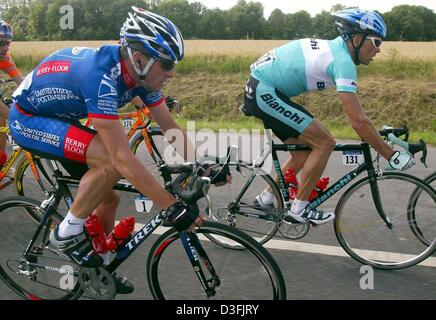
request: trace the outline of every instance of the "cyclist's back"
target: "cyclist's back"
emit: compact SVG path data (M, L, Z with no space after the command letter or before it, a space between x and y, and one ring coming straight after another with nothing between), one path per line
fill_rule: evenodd
M129 88L129 81L123 81L123 65L119 57L119 45L110 45L97 48L86 48L80 47L63 49L54 53L45 59L28 75L20 86L14 93L14 97L20 109L32 114L54 117L77 119L88 117L109 118L118 118L117 113L118 108L130 101L135 96L139 96L148 105L158 104L162 102L162 95L160 91L148 92L142 87Z
M340 36L333 40L303 39L293 41L270 51L251 66L251 73L254 78L272 87L277 89L282 93L289 97L296 96L304 92L314 90L321 90L336 85L339 91L356 92L356 68L344 41Z

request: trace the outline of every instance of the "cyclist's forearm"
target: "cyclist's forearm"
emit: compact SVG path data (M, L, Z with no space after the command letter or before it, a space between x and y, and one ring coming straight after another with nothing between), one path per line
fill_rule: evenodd
M120 173L142 193L148 197L163 209L167 208L171 205L176 202L176 199L162 187L159 183L152 175L132 153L132 157L125 157L116 161L116 166Z
M369 144L386 159L388 159L392 156L393 152L392 148L387 144L383 141L378 132L369 118L365 116L362 122L362 119L358 124L352 123L353 128L356 132L363 140Z

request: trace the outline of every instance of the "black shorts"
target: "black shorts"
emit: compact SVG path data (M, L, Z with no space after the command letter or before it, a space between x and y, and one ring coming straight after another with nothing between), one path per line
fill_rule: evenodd
M277 137L284 141L291 137L296 139L310 125L314 118L312 114L303 107L293 102L278 90L263 83L250 76L245 89L244 100L244 104L243 108L246 114L254 116L262 121L266 129L271 129Z

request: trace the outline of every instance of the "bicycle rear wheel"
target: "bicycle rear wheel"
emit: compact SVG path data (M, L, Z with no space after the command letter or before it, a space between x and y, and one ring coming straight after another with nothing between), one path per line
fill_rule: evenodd
M48 162L49 160L34 156L33 157L33 161L38 177L34 174L29 158L22 157L16 167L14 180L15 190L18 195L41 200L47 198L48 194L54 190L55 186L54 178L52 177L53 171Z
M200 300L206 299L229 300L249 300L286 299L286 289L283 276L277 264L270 254L258 243L246 234L234 228L222 224L211 222L205 222L195 233L206 253L210 263L204 261L204 254L197 248L190 247L185 248L180 240L180 234L174 229L169 230L157 239L150 252L147 261L147 278L152 295L156 299L177 299ZM208 298L194 270L201 270L207 274L207 280L216 285ZM207 239L205 235L222 238L220 239L229 243L236 243L247 250L229 250ZM200 266L195 268L192 266L185 250L186 250L199 260ZM217 277L213 277L213 272L209 271L211 266L215 269Z
M218 187L211 185L208 193L210 202L203 199L198 202L201 209L214 221L229 225L247 233L262 245L272 238L276 233L279 227L280 221L280 215L283 209L283 201L279 190L273 179L266 173L259 171L259 174L253 175L253 169L251 165L240 160L239 165L233 164L229 164L230 172L232 176L232 182L224 187ZM254 203L255 197L268 187L272 189L275 198L274 203L271 207L263 208ZM219 239L214 239L210 239L219 243ZM236 200L240 197L239 201Z
M19 296L25 299L37 300L42 299L75 299L80 288L72 273L76 265L58 252L48 247L50 229L51 230L64 219L59 214L54 214L49 218L39 234L27 257L23 255L32 238L43 215L43 210L40 206L40 201L22 197L11 197L0 200L0 232L2 236L0 240L0 279Z
M368 177L357 182L346 191L340 199L336 208L335 230L336 236L342 247L351 257L364 264L381 269L399 269L412 266L422 261L431 255L436 247L436 195L431 188L421 180L407 174L395 173L384 173L382 177L376 178L383 209L392 225L392 229L383 221L376 209L372 196ZM422 242L415 232L417 224L429 240L427 244ZM412 195L419 189L419 197L417 198Z

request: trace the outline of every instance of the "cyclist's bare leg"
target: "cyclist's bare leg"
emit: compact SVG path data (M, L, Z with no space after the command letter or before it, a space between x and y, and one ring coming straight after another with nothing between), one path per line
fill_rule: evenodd
M102 203L92 212L98 216L104 229L106 234L109 235L113 229L115 224L115 220L118 204L119 206L120 198L119 193L114 190L110 190L108 194L105 197Z
M321 176L326 166L331 153L335 146L335 141L328 131L328 130L323 127L317 119L314 119L311 123L298 138L298 143L306 144L310 146L312 150L309 154L303 167L297 195L297 200L307 201L315 185Z
M287 169L292 168L296 174L302 169L310 153L311 152L299 151L293 151L295 152L290 152L290 157L285 161L281 167L281 170L283 174L285 173ZM297 139L293 138L289 138L282 142L288 144L295 144L299 143ZM278 183L278 177L277 175L273 178L277 185ZM268 187L267 190L272 193L272 188Z
M87 158L87 163L90 168L81 179L80 182L76 198L71 208L71 211L75 217L83 219L87 218L91 212L97 208L102 202L112 195L112 188L121 177L120 173L115 168L110 161L110 157L105 147L97 134L91 142L88 148L86 156ZM106 202L110 203L112 200Z

